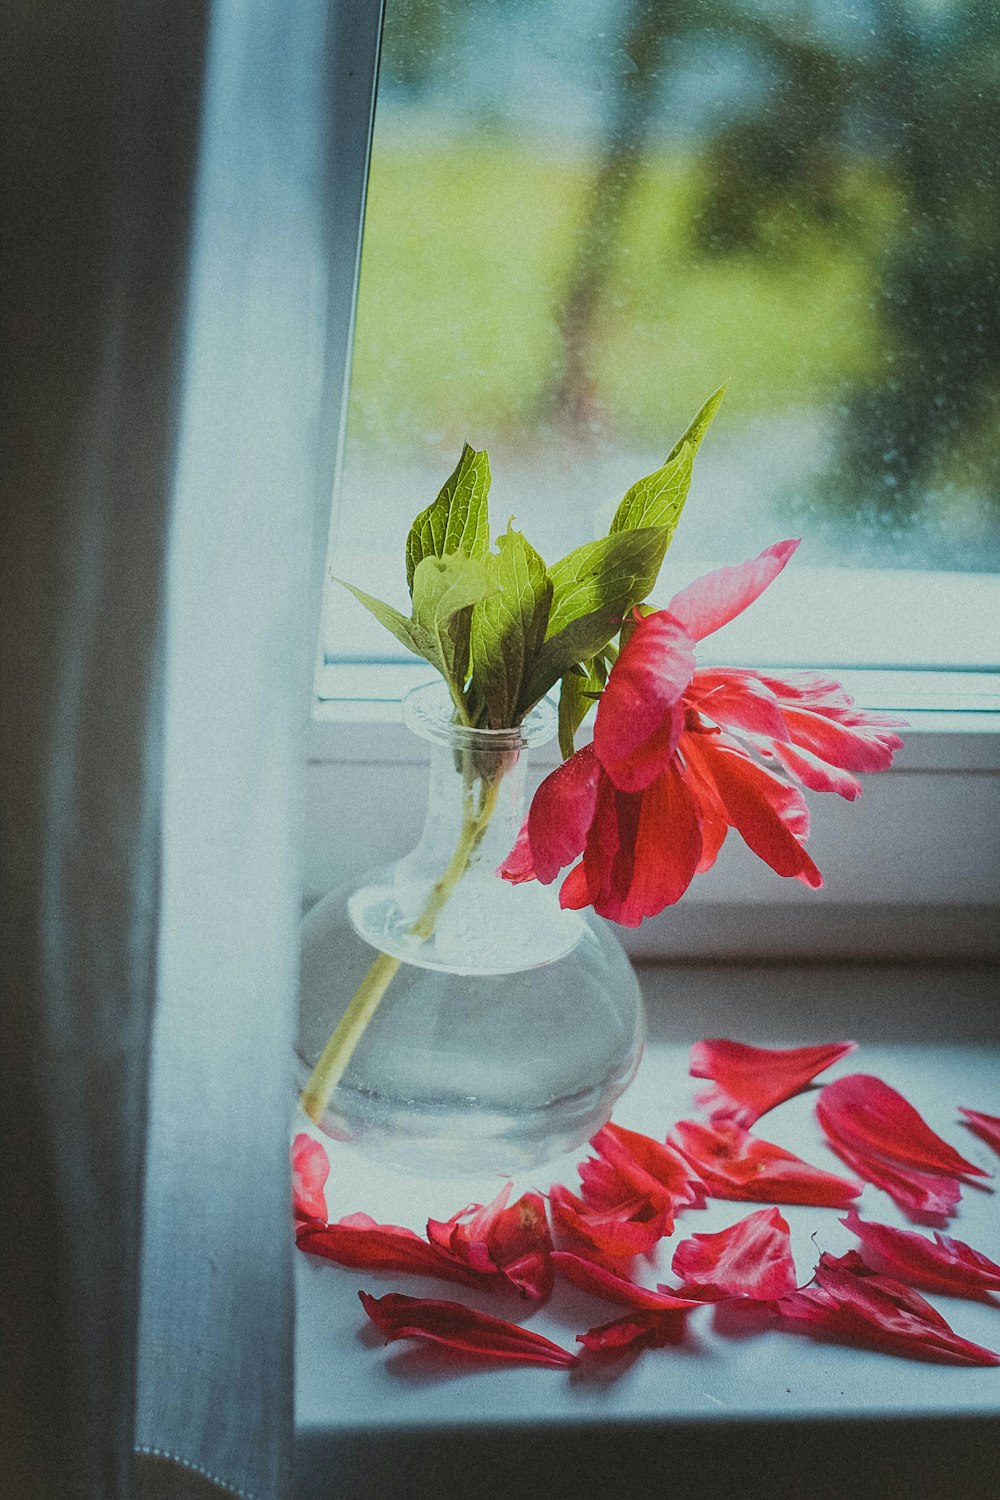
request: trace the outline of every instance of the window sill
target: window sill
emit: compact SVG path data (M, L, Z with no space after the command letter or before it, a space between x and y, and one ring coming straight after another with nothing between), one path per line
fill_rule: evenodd
M804 1481L815 1500L849 1500L903 1493L914 1500L987 1500L1000 1402L1000 1371L924 1364L769 1331L744 1339L716 1327L709 1308L694 1313L689 1344L566 1375L558 1371L466 1365L406 1343L385 1350L374 1330L363 1330L356 1289L477 1301L462 1289L437 1282L345 1270L296 1256L298 1500L326 1500L333 1478L343 1500L364 1500L394 1492L431 1492L494 1500L516 1493L561 1498L597 1492L609 1500L662 1492L683 1500L733 1493L748 1499L799 1493ZM849 1034L859 1042L856 1067L879 1074L900 1089L938 1130L991 1172L996 1158L955 1125L956 1104L987 1108L995 1085L998 1041L989 974L981 970L869 969L838 966L791 969L647 968L639 973L650 1010L650 1043L638 1076L614 1115L624 1125L658 1135L689 1110L694 1083L687 1075L688 1046L697 1036L721 1034L778 1046ZM429 1213L440 1218L468 1199L493 1195L496 1183L432 1181L400 1176L335 1145L329 1204L333 1217L357 1210L420 1230ZM531 1327L569 1348L576 1332L614 1317L614 1307L562 1286L531 1319ZM839 1254L854 1243L833 1210L783 1208L803 1282L822 1247ZM805 1094L774 1111L764 1135L805 1158L836 1171ZM712 1201L706 1211L686 1216L642 1280L664 1279L678 1238L726 1227L750 1206ZM931 1297L958 1332L991 1348L997 1345L996 1310L978 1303ZM966 1190L954 1234L982 1247L996 1237L996 1206L991 1194ZM515 1192L575 1179L575 1156L516 1181ZM898 1222L889 1200L869 1187L862 1201L871 1218ZM497 1306L498 1314L518 1318L523 1309Z
M815 893L770 874L732 834L715 868L697 880L680 904L622 937L631 955L652 958L794 958L798 957L985 958L1000 954L1000 847L1000 686L991 674L841 672L864 706L900 708L903 702L927 705L910 710L904 748L891 772L865 778L865 797L853 807L832 796L813 796L810 851L825 876L825 888ZM400 723L398 699L407 688L429 677L426 666L385 663L325 668L324 691L337 694L317 703L308 739L304 891L307 900L396 857L415 842L423 818L425 789L422 748ZM533 763L539 777L558 762L554 745L536 753Z

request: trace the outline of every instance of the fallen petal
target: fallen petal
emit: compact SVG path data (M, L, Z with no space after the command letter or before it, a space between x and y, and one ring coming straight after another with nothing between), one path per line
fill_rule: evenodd
M960 1113L965 1117L962 1123L977 1136L991 1146L1000 1155L1000 1117L986 1114L959 1106Z
M297 1232L296 1243L301 1251L350 1267L427 1275L454 1281L467 1286L485 1289L504 1284L502 1276L497 1272L485 1273L474 1270L436 1245L430 1244L412 1231L401 1226L379 1225L367 1215L356 1214L329 1225L302 1225Z
M936 1232L933 1242L916 1232L861 1220L853 1207L842 1223L861 1240L866 1258L873 1268L915 1286L957 1296L982 1297L984 1293L1000 1291L1000 1266L965 1243Z
M648 1289L572 1253L555 1251L553 1259L557 1272L580 1288L602 1298L636 1309L667 1311L684 1311L700 1305L700 1299L681 1297L667 1289Z
M694 1043L691 1050L690 1075L713 1080L717 1086L698 1095L697 1102L709 1108L713 1119L729 1117L746 1127L778 1104L801 1092L814 1077L855 1049L856 1044L850 1041L786 1049L756 1047L723 1038L713 1038Z
M1000 1355L959 1337L933 1308L910 1289L886 1277L858 1274L843 1263L849 1259L843 1256L839 1261L823 1256L816 1273L817 1286L790 1293L779 1301L779 1310L786 1321L800 1324L841 1341L935 1361L973 1365L999 1365Z
M742 1201L845 1207L862 1192L861 1185L814 1167L775 1144L759 1139L731 1120L708 1125L693 1121L679 1121L668 1140L691 1162L711 1197Z
M723 1294L763 1300L774 1300L794 1290L797 1282L791 1249L789 1226L777 1208L755 1211L723 1231L715 1233L697 1233L679 1244L674 1254L670 1269L686 1284L710 1288Z
M578 1357L539 1334L515 1324L454 1302L414 1298L398 1293L389 1293L379 1299L361 1290L358 1294L366 1314L386 1336L387 1341L409 1337L425 1339L467 1353L497 1359L522 1361L568 1369L578 1364Z
M686 1311L663 1312L637 1311L624 1317L599 1326L577 1336L577 1341L591 1352L623 1352L632 1347L662 1347L682 1343L686 1330Z
M638 1198L603 1210L593 1208L561 1185L554 1184L550 1190L549 1201L554 1225L567 1242L594 1257L617 1264L649 1251L669 1232L668 1224L672 1223L671 1209L653 1204L648 1198Z
M853 1149L838 1138L827 1123L824 1127L831 1148L851 1170L866 1181L886 1192L905 1213L919 1219L937 1219L951 1217L961 1196L962 1186L958 1179L935 1174L919 1173L909 1168L891 1163L874 1155L866 1155Z
M324 1189L330 1170L328 1157L321 1143L303 1132L295 1136L292 1146L291 1158L293 1205L293 1218L297 1221L326 1224L328 1216Z
M893 1164L952 1177L968 1175L989 1176L984 1170L969 1162L933 1131L902 1095L873 1075L852 1074L835 1081L824 1088L817 1102L816 1112L822 1126L850 1148L864 1155L877 1155Z

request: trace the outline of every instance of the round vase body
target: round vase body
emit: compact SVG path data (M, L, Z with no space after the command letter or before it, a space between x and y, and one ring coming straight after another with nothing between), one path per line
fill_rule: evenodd
M602 1126L637 1069L646 1031L639 988L620 943L602 919L558 907L557 885L504 881L496 872L515 842L523 817L527 748L552 736L555 715L547 703L534 710L518 731L470 730L451 722L446 691L436 684L411 692L403 711L409 726L433 744L427 820L417 849L396 863L331 893L310 910L303 922L298 1057L303 1087L353 997L376 966L387 983L322 1116L321 1129L395 1165L427 1172L517 1171L576 1148Z

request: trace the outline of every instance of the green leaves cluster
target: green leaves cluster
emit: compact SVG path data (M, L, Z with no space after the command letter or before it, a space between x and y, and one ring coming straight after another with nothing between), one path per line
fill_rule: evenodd
M488 505L490 470L487 454L466 444L457 466L434 501L413 522L406 543L406 574L411 597L410 617L350 584L344 585L410 651L430 662L447 681L459 721L476 727L513 728L556 683L560 683L559 740L564 757L572 753L575 733L603 688L616 653L613 643L630 611L646 598L655 583L687 498L696 452L723 398L724 387L708 399L659 469L634 484L619 503L607 536L579 547L550 567L511 522L491 550Z

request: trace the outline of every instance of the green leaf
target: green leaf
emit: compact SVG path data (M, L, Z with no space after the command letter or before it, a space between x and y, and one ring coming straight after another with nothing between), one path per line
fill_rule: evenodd
M723 384L707 400L701 407L684 433L674 446L667 458L668 463L677 457L686 442L692 449L692 458L697 454L699 447L713 420L726 394L727 384Z
M412 596L416 569L422 560L429 557L441 557L460 551L469 557L484 560L490 553L488 498L491 477L488 456L485 450L476 452L467 442L458 463L433 503L418 515L412 525L406 541L406 567L407 583Z
M619 532L580 546L549 569L554 591L546 635L551 638L582 617L604 611L609 618L616 616L619 624L626 611L644 598L655 582L669 540L664 527L651 527ZM613 630L586 655L591 656L614 634Z
M520 708L524 712L543 697L557 681L571 671L575 666L592 658L611 641L621 626L621 615L617 610L602 607L569 623L556 635L546 640L531 667L522 696Z
M724 385L706 401L659 469L638 481L629 489L616 510L610 529L610 533L660 525L669 529L668 546L679 521L689 491L696 452L722 401L726 389Z
M429 651L433 651L434 645L414 623L394 608L343 580L336 579L386 628L410 651L438 665Z
M474 690L486 707L490 728L512 727L517 722L523 681L544 639L553 592L553 587L542 558L520 533L509 524L507 532L498 538L498 555L487 558L487 568L495 591L476 605L473 611L471 642Z
M413 626L423 639L431 640L434 657L429 657L444 675L457 704L464 690L469 668L470 638L473 607L493 592L494 587L485 563L458 553L453 553L443 557L427 556L417 564L413 579Z

